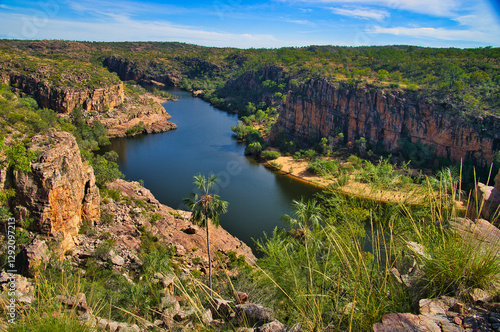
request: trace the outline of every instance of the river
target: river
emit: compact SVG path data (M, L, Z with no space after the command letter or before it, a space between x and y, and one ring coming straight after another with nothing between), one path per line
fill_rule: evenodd
M215 192L230 204L228 213L221 216L220 223L229 232L255 249L254 240L262 238L264 232L270 235L276 226L283 227L280 216L293 213L291 200L303 197L311 198L318 189L285 176L272 172L256 161L244 156L245 145L234 139L231 126L236 125L238 120L237 116L217 109L199 98L193 98L190 93L182 91L170 91L178 97L178 101L170 101L162 105L172 117L171 121L177 124L179 129L159 134L143 135L130 138L113 139L111 147L120 155L118 163L127 180L142 180L160 202L177 209L187 209L182 203L183 198L188 197L190 192L194 191L193 176L200 173L205 175L216 174L220 181Z

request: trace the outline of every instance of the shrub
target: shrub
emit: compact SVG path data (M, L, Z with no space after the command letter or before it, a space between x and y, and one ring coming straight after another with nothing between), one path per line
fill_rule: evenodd
M334 175L338 173L339 169L339 161L335 160L334 161L330 161L319 159L317 159L310 163L307 168L307 171L320 175L326 175L330 174Z
M125 133L127 136L131 136L142 133L145 131L144 123L141 120L140 122L127 130L126 131Z
M245 154L255 155L257 156L261 153L262 149L262 147L260 143L258 142L253 142L248 145L245 150Z
M273 160L279 158L281 156L280 152L276 151L263 151L260 156L267 160Z
M109 151L104 156L98 155L91 155L90 162L93 168L96 179L96 184L101 188L105 186L109 182L111 182L119 178L123 178L124 176L119 169L118 165L115 161L118 155L113 151Z

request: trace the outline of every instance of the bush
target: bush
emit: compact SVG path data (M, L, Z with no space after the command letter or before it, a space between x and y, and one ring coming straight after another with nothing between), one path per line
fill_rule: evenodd
M109 151L104 156L98 155L92 155L90 158L90 162L93 168L96 179L96 184L101 188L105 186L109 182L111 182L119 178L123 178L124 176L119 169L118 165L115 161L117 158L117 153L113 151Z
M262 147L260 143L258 142L253 142L248 145L245 150L245 154L253 155L257 156L261 153L262 149Z
M260 156L267 160L273 160L279 158L281 156L280 152L276 151L263 151Z
M330 174L334 175L338 174L339 170L339 161L335 160L334 161L330 161L319 159L317 159L308 165L307 170L308 171L322 176Z

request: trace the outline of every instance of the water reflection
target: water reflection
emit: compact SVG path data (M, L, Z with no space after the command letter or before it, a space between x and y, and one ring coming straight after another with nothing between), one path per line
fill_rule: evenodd
M163 104L172 117L171 121L177 123L178 129L170 132L112 140L112 149L118 152L120 156L118 162L127 179L134 180L142 179L159 201L174 208L184 208L181 200L194 190L192 177L198 173L219 175L221 182L217 189L221 198L229 202L229 212L221 217L221 225L231 233L253 247L253 239L261 238L264 232L271 233L276 226L283 226L279 216L291 213L291 201L302 196L310 197L319 190L311 186L301 183L282 175L273 173L254 160L244 156L244 144L238 143L233 136L230 127L237 124L237 117L212 107L207 103L184 92L173 91L179 96L179 101Z

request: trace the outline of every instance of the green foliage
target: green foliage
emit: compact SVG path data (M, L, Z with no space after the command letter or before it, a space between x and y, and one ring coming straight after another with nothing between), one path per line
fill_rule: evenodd
M259 249L264 253L264 258L259 260L259 265L264 271L267 277L260 280L262 287L273 288L274 294L270 302L281 321L290 326L299 323L306 330L324 330L335 325L335 329L360 331L371 330L373 324L378 321L385 313L411 310L411 297L407 289L392 277L389 271L394 261L388 261L385 252L374 250L371 254L364 251L365 245L361 238L365 233L362 225L370 214L365 209L348 202L340 196L327 195L322 204L312 201L308 202L303 200L294 202L296 212L294 217L284 217L290 225L299 226L298 230L287 233L275 229L272 237L265 242L258 242ZM383 243L381 231L373 243ZM389 218L393 213L385 213ZM393 243L391 237L388 242Z
M262 148L261 144L258 142L253 142L248 145L245 150L245 154L253 155L257 156L261 154Z
M197 223L206 228L207 247L209 266L210 294L212 297L212 263L210 247L210 240L208 223L209 219L215 226L219 227L219 216L227 212L229 202L221 200L219 196L211 193L215 188L217 177L218 176L212 175L208 178L200 174L195 176L194 177L194 184L200 194L193 192L191 193L189 198L185 198L184 202L191 211L192 213L192 220Z
M281 170L283 168L283 164L278 163L274 161L270 161L269 164L279 170Z
M124 176L119 169L119 165L115 162L118 156L116 152L111 151L106 153L103 155L91 155L89 161L94 170L94 174L96 178L96 184L101 188L105 186L109 182L111 182L119 178L123 178Z
M497 255L498 250L493 247L486 251L479 247L479 243L472 241L465 241L457 234L450 234L444 237L443 242L439 243L430 243L425 255L420 257L424 267L423 270L425 276L423 282L424 286L423 293L433 297L438 297L443 295L458 296L464 297L475 288L479 288L485 290L493 290L500 285L500 260Z
M267 150L269 151L262 151L261 153L261 157L267 160L273 160L279 158L281 156L280 152L276 151L271 151Z
M106 137L107 133L107 129L97 120L93 122L92 127L88 125L86 120L81 109L77 107L71 114L71 121L75 128L73 134L75 135L78 144L81 149L90 150L88 151L98 150L99 146L102 146L110 144L109 139Z
M127 136L133 136L144 132L145 130L144 124L143 121L140 121L139 123L128 129L125 132Z
M340 161L336 160L329 161L321 159L316 159L308 165L307 170L308 171L316 174L325 176L326 175L337 175L339 172L339 167Z
M252 126L245 126L243 122L239 120L237 126L232 126L231 128L232 130L235 134L238 140L244 140L253 128Z
M305 159L310 161L314 159L316 155L316 151L312 149L307 149L309 150L302 150L295 152L293 159Z
M398 142L401 147L400 152L404 159L410 161L412 165L421 166L425 164L434 159L434 148L424 144L419 141L413 143L406 139L402 139Z
M37 155L35 151L31 150L27 150L24 145L20 142L19 142L4 151L6 158L6 162L8 167L12 167L16 170L26 172L30 172L31 170L30 163L36 159Z
M368 183L372 184L375 188L392 189L397 190L395 189L401 188L402 184L407 183L411 183L413 182L411 178L404 175L400 172L394 168L394 166L390 163L388 159L384 159L381 157L377 166L369 162L365 162L362 169L360 174L360 178L361 182ZM406 165L403 166L406 168Z

